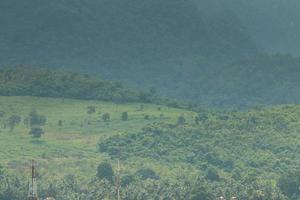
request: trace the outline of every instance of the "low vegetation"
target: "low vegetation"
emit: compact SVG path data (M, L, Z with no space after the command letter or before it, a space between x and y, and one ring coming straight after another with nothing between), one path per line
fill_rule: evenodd
M0 97L1 124L0 159L0 176L7 182L1 182L0 189L1 199L23 199L27 191L27 179L29 175L29 160L36 159L39 164L39 190L41 196L53 195L57 199L73 199L76 195L83 199L116 199L116 190L119 189L122 199L155 199L159 198L170 199L215 199L222 196L228 199L235 196L241 199L299 199L299 172L300 160L298 156L300 106L289 105L266 108L258 108L245 112L230 111L225 112L203 111L195 112L150 104L130 103L119 104L104 102L32 97ZM33 123L45 133L39 138L29 136ZM23 119L24 123L17 123L12 131L9 126L5 126L14 115Z

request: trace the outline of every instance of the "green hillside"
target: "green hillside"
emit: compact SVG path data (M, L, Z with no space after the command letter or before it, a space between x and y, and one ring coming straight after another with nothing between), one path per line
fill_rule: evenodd
M285 199L285 195L292 199L297 199L300 193L298 189L292 189L299 186L299 156L300 106L290 105L265 108L258 108L245 112L231 112L199 111L199 113L150 104L130 103L116 104L108 102L32 97L2 97L0 99L1 123L0 158L0 173L7 177L14 186L8 189L6 184L0 184L0 199L6 199L10 195L9 191L13 190L13 199L23 199L26 194L26 176L30 175L28 169L30 160L34 159L38 161L40 193L43 197L52 192L57 199L74 199L74 195L79 195L83 199L115 199L115 183L103 182L100 178L95 179L98 164L108 162L116 174L119 148L121 152L121 194L123 198L136 199L156 199L160 196L170 200L172 194L174 199L214 199L218 196L232 197L237 196L242 199ZM26 122L29 114L33 111L46 117L46 124L41 126L45 132L40 139L29 135L30 128ZM13 115L21 117L21 121L11 129L9 121ZM14 174L19 176L17 185L14 178ZM108 113L110 118L104 118ZM98 190L105 187L105 190Z
M105 102L53 99L34 97L0 97L0 109L4 116L1 119L1 147L4 151L1 151L1 160L12 162L15 160L19 162L31 160L31 158L40 157L41 160L45 156L45 161L49 161L58 159L64 163L64 157L68 160L84 157L87 159L102 159L97 153L97 144L99 139L103 139L113 135L125 134L132 132L136 132L146 125L151 123L165 121L174 123L180 114L185 114L192 119L194 113L187 111L175 109L170 109L164 106L159 106L148 104L143 105L143 111L140 111L140 104L129 103L121 104L116 104ZM33 109L47 118L47 122L44 128L46 133L41 140L35 140L28 134L29 130L21 121L12 131L9 130L8 123L9 116L18 115L24 120ZM102 115L106 113L110 114L110 120L105 123L102 119ZM96 112L88 115L88 106L95 106ZM120 118L123 112L128 112L128 121L124 121ZM59 120L62 120L62 125L59 127ZM144 119L147 115L149 119ZM3 128L5 123L7 128Z

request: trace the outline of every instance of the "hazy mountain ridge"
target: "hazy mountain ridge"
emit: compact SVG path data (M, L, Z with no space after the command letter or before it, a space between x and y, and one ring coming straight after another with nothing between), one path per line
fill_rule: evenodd
M244 55L252 54L256 49L254 44L243 29L241 24L231 23L232 19L231 14L223 16L217 16L209 21L197 8L194 4L188 1L159 1L155 0L149 1L144 0L140 1L132 0L122 1L118 0L84 1L37 1L33 0L22 2L13 0L8 2L1 2L1 25L3 30L0 42L4 44L1 49L2 63L7 64L30 64L53 65L58 67L65 66L69 67L75 65L82 67L115 66L119 63L132 64L132 60L145 61L159 64L161 60L187 56L185 55L221 57L236 57L237 53Z
M204 1L158 0L101 0L79 1L63 0L43 1L31 0L20 2L16 0L0 2L0 23L4 31L0 32L0 64L12 66L17 65L29 65L65 68L69 70L90 73L103 79L117 80L123 82L127 85L141 89L155 87L160 95L173 98L187 99L206 106L243 108L259 104L299 103L297 74L299 63L298 59L279 55L261 58L254 56L262 51L252 39L246 25L236 12L229 9L233 1L226 6L218 0L209 2ZM252 66L256 66L253 73L248 73ZM240 6L246 6L244 1ZM280 67L280 71L273 70ZM239 62L235 60L247 60Z

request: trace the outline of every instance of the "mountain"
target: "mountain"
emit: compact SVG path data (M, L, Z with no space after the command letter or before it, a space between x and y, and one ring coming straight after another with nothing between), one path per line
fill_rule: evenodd
M137 68L146 64L152 64L161 65L168 61L180 61L188 57L203 57L217 59L230 59L251 55L257 52L257 47L251 39L247 31L233 12L222 10L213 17L198 9L192 1L170 0L161 1L157 0L86 0L82 1L76 0L61 0L46 1L30 0L23 2L13 0L0 2L0 24L1 28L0 39L0 53L2 65L43 65L57 67L78 68L82 70L91 71L98 69L109 74L111 68Z
M184 99L207 106L227 108L245 108L260 104L299 103L299 79L299 59L283 55L263 56L255 56L262 53L261 47L253 41L251 32L255 29L245 25L250 24L235 11L240 11L246 2L241 3L239 8L232 7L233 3L224 4L217 0L212 1L194 0L185 1L179 0L68 0L54 0L50 1L30 0L23 2L13 0L0 2L0 66L7 66L22 65L25 70L29 66L46 66L52 68L62 68L72 71L88 73L101 79L116 80L136 89L155 88L158 94L170 98Z

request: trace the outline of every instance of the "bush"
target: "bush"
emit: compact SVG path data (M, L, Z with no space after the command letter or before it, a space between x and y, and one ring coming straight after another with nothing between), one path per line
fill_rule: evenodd
M155 179L155 180L159 179L159 176L151 169L145 168L147 169L141 169L136 172L135 175L139 177L143 180L150 179Z
M110 119L110 114L108 113L106 113L102 115L102 117L103 121L108 122Z
M0 167L0 179L2 175L3 177L4 171L3 166L1 164Z
M206 175L206 179L213 181L219 181L220 178L218 172L215 168L209 168Z
M99 164L97 170L97 174L96 176L100 179L105 179L112 183L113 182L114 172L112 168L111 164L110 164L106 162L104 163Z
M10 117L8 121L8 127L9 125L11 132L13 130L15 126L21 122L21 117L17 115L14 115Z
M182 115L178 117L177 124L179 125L183 125L187 122L186 121L183 115Z
M300 172L292 172L294 173L289 173L282 175L278 182L278 185L282 192L287 196L291 198L294 196L296 196L300 195Z
M35 110L29 113L29 120L30 126L41 126L45 125L46 121L46 117L42 115L37 114L37 113Z
M94 106L88 106L87 108L87 112L88 114L92 114L96 112L96 107Z
M123 121L127 121L129 116L128 117L128 112L123 112L121 118Z
M31 128L31 129L29 133L31 135L36 138L40 138L44 133L44 130L40 127L35 127Z
M121 179L121 186L124 187L128 186L129 185L134 181L134 177L131 175L125 175L127 176L123 176Z

